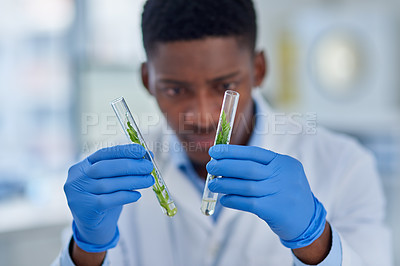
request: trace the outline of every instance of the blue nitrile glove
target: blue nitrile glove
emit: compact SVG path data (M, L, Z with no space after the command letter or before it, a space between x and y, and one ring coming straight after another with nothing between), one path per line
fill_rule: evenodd
M253 213L268 223L270 227L280 238L282 244L289 248L293 249L308 246L322 234L325 226L326 211L323 206L314 196L310 188L301 163L294 158L257 147L232 145L217 145L210 148L209 153L213 159L207 164L207 170L210 174L224 177L213 179L209 184L209 189L214 192L228 194L221 197L220 202L223 206Z
M148 160L142 158L145 154L145 150L141 145L135 144L124 145L116 146L99 150L82 161L74 165L69 169L68 176L64 189L73 218L73 236L75 241L80 248L88 252L100 252L105 251L116 246L119 239L119 234L117 223L123 205L130 203L135 202L140 198L141 194L134 190L153 186L154 180L150 174L153 168L152 163Z

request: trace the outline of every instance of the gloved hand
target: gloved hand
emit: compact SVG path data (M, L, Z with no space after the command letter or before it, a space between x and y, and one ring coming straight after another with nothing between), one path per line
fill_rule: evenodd
M293 249L308 246L322 234L325 226L326 211L323 206L314 196L310 188L301 163L294 158L257 147L232 145L217 145L210 148L209 153L213 159L207 164L207 171L211 174L223 178L214 178L209 184L209 189L213 192L228 194L221 197L220 202L223 206L253 213L268 223L270 227L280 238L282 244L289 248Z
M130 203L135 202L140 198L141 194L134 190L153 186L154 180L150 174L153 168L152 163L148 160L142 158L145 154L145 150L141 145L135 144L124 145L116 146L99 150L82 161L74 165L69 169L68 176L64 189L73 218L73 236L75 241L80 248L88 252L98 252L105 251L116 246L119 239L119 234L117 223L123 205Z

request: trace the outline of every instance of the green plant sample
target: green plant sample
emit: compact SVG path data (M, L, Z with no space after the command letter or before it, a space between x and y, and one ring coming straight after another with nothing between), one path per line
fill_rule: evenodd
M136 131L132 126L130 122L128 120L127 124L128 128L127 127L127 131L129 135L129 137L133 143L139 144L143 146L140 142L139 137L138 139L138 135Z
M214 144L228 144L228 139L231 127L226 118L226 115L224 111L222 111L221 120L221 129L219 132L217 136L216 143Z
M231 127L227 120L226 115L224 111L222 111L221 120L221 129L218 134L215 143L215 145L220 144L228 144L229 132L230 134ZM216 176L211 175L211 180L215 178Z
M162 208L164 208L167 213L167 215L171 217L175 215L177 211L176 207L172 209L171 210L169 199L170 201L169 195L166 190L164 184L159 185L161 182L159 181L158 174L155 168L154 167L151 173L155 180L155 183L152 188L155 193ZM127 125L127 130L130 140L134 143L142 145L145 149L144 144L140 142L137 131L133 128L130 122L128 120Z

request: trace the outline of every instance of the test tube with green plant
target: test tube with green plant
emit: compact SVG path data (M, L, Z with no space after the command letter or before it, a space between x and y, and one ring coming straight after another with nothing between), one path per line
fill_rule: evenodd
M172 217L177 213L177 209L172 199L165 183L152 156L136 123L123 97L121 97L111 102L112 107L126 135L130 140L133 143L141 145L145 148L146 152L144 157L152 162L154 167L151 174L154 178L155 182L152 188L155 193L159 203L163 211L167 216Z
M221 111L216 134L214 145L221 144L229 144L236 112L239 99L239 93L231 90L226 90L224 96ZM218 197L218 193L211 192L208 188L208 182L215 178L219 178L219 176L208 174L206 180L201 206L202 213L208 216L213 214L215 210L216 202Z

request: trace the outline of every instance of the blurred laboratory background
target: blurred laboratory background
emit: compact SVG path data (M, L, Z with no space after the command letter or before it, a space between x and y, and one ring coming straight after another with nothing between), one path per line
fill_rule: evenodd
M141 42L140 17L144 0L0 0L0 266L47 265L57 256L62 244L61 232L70 225L71 218L62 189L70 165L100 148L118 144L122 135L108 102L123 95L137 116L145 116L158 111L155 104L141 85L138 68L145 57ZM392 232L396 266L400 263L400 144L400 0L303 0L291 1L255 0L258 15L259 31L258 47L266 52L269 64L268 77L262 88L263 94L276 109L286 112L316 113L318 125L354 136L375 155L387 199L387 223Z

